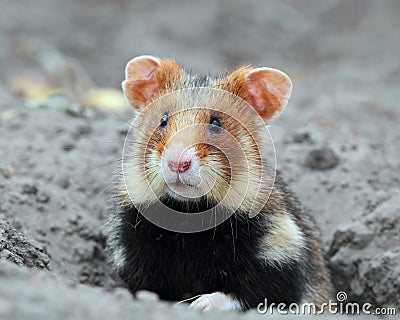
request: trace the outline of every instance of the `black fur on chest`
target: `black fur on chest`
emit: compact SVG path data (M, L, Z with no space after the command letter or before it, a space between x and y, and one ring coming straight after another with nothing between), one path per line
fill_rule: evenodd
M120 270L120 275L132 293L144 289L156 292L163 299L176 301L197 295L219 291L235 295L246 309L255 307L267 297L268 303L293 302L299 302L304 291L304 277L302 268L295 261L284 265L273 266L260 259L257 254L259 249L261 237L268 233L268 228L262 216L258 216L252 219L245 218L236 214L213 229L195 233L178 233L162 229L145 219L135 208L123 208L119 213L120 223L118 232L119 236L119 245L123 248L125 255L124 267ZM169 207L179 206L182 211L182 204L170 202ZM205 209L197 204L196 208L200 211ZM189 211L194 208L186 207Z

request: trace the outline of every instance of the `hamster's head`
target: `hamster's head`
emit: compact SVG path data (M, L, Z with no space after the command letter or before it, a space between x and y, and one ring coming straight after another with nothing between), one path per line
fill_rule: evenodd
M275 69L248 66L240 68L229 74L213 78L194 75L187 72L173 60L165 60L150 56L140 56L130 61L126 68L126 78L122 84L125 96L136 111L134 120L125 145L123 164L124 182L119 193L124 202L131 202L135 205L147 205L155 201L191 203L205 202L211 205L222 204L226 207L248 209L261 193L272 187L274 174L269 171L268 163L275 160L269 158L268 149L273 149L266 123L281 112L290 97L292 85L287 75Z

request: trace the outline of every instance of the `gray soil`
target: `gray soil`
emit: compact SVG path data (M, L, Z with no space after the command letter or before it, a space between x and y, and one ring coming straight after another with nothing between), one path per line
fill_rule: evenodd
M349 301L369 302L375 306L400 306L400 138L398 101L400 85L400 1L315 1L238 1L164 2L148 1L43 0L35 1L9 1L0 12L0 275L0 319L174 319L221 318L218 314L199 314L158 301L151 293L143 293L137 301L110 276L104 253L105 235L102 227L110 209L109 199L131 113L117 114L92 110L81 115L52 108L31 109L11 92L7 79L20 72L38 72L40 67L16 54L15 43L21 42L21 37L36 38L78 60L97 85L118 87L123 75L124 64L132 57L143 53L176 57L183 65L201 73L218 72L248 63L278 67L290 74L294 82L293 97L283 115L271 124L270 130L275 143L279 168L306 209L318 223L336 291L346 291ZM225 319L246 318L263 318L254 311L244 315L228 314Z

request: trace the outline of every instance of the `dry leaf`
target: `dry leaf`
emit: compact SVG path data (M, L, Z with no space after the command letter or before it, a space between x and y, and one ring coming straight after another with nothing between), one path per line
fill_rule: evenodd
M55 88L51 86L49 82L42 78L33 76L25 75L18 75L10 78L8 82L13 92L14 92L26 99L44 99L54 94Z
M105 111L121 111L126 110L129 106L121 90L119 90L112 88L94 88L87 91L80 102L83 107L93 107L101 109Z

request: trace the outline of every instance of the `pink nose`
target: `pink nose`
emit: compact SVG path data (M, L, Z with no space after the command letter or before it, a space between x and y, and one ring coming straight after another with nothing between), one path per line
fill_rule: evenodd
M188 160L184 161L178 161L180 162L170 161L168 163L168 167L169 167L171 171L178 172L184 172L188 170L190 168L191 164L191 160Z

